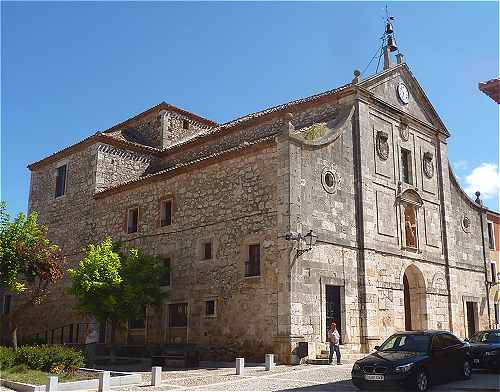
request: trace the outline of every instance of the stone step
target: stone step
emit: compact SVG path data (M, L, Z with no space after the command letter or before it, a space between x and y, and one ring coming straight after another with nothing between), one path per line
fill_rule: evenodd
M315 365L329 365L328 359L307 359L306 363L308 364ZM355 362L355 360L348 358L346 358L342 357L342 363L345 364L351 364ZM334 365L335 363L335 358L333 361Z
M363 358L367 355L363 354L346 354L342 353L341 356L342 359L351 360L351 361L355 361L359 359ZM317 355L316 358L318 360L326 360L326 362L329 358L329 356L325 356ZM333 360L335 360L335 354L333 357Z

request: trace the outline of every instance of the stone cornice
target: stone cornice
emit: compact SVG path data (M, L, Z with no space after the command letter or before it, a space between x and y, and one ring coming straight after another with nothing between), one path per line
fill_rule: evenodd
M70 155L84 150L93 144L100 143L108 144L118 148L123 148L135 152L153 156L159 156L160 150L155 148L114 138L100 132L98 132L79 142L61 150L43 159L28 165L27 168L32 171L36 170L46 165L62 159Z

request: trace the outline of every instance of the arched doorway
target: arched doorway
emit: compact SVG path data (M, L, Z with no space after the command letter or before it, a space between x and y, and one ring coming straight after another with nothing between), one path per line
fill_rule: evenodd
M423 330L428 328L427 311L427 304L425 280L421 271L415 265L410 265L406 270L403 276L405 320L405 330Z

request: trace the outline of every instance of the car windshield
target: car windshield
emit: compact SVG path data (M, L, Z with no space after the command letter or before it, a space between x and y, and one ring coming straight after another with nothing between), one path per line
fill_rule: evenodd
M427 335L410 335L403 334L399 335L393 335L382 344L378 351L387 352L391 351L406 352L428 352L430 340L430 337Z
M486 331L480 332L473 336L470 340L473 343L500 343L500 330L498 331Z

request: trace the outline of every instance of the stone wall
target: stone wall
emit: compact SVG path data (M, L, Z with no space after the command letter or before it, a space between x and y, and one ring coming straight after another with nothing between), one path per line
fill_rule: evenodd
M212 128L213 127L201 123L186 115L182 115L174 111L157 109L151 113L134 120L129 121L121 127L107 131L113 136L137 143L160 149L165 149L171 146L185 141Z
M189 307L189 324L185 331L168 327L166 307L155 311L156 315L148 322L151 328L147 333L147 343L161 343L178 339L199 344L218 353L226 359L233 359L225 347L251 358L262 360L264 353L272 351L273 338L277 333L277 273L280 244L277 229L277 182L278 158L275 146L270 146L248 155L243 149L239 157L221 161L197 170L97 199L96 218L98 239L109 236L124 243L126 247L137 247L150 254L171 258L171 287L165 291L165 307L170 303L187 302ZM245 262L248 257L248 244L259 243L261 248L261 277L245 277ZM168 195L175 205L172 225L164 227L159 226L159 201ZM123 224L127 209L132 206L139 206L139 232L132 234L125 233ZM212 260L201 260L199 249L207 239L214 244L214 254ZM209 299L216 299L217 317L205 318L205 301Z

